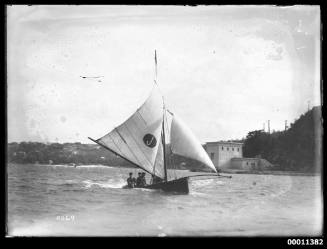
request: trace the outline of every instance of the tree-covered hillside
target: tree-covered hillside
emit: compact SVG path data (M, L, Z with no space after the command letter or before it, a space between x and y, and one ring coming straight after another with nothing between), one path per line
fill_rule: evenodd
M47 144L36 142L23 142L19 143L9 143L7 157L8 155L8 162L19 163L33 163L48 164L49 162L55 164L66 164L73 163L78 165L81 164L98 164L114 166L118 165L125 166L130 166L131 164L98 145L94 144L68 143L61 144L59 143L53 143Z
M321 170L322 144L322 130L321 107L314 107L314 108L302 115L292 124L290 128L285 131L281 131L270 134L261 130L249 132L244 143L244 157L261 157L266 159L276 165L275 169L284 170L291 170L309 172L316 172Z

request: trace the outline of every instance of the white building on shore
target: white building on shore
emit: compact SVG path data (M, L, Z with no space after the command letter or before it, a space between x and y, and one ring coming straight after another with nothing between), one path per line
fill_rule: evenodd
M205 149L216 168L222 169L226 169L231 167L231 159L234 158L242 158L243 156L243 151L242 149L243 143L232 142L218 141L216 142L207 142L204 146Z
M207 142L204 146L205 149L216 168L220 170L230 169L249 170L261 170L270 169L273 165L266 160L261 158L243 158L243 143L235 142L218 141L216 142Z

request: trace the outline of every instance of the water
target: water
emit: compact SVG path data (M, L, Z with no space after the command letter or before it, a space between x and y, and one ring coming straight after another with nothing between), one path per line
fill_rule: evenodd
M76 167L55 165L24 165L8 164L8 234L15 236L268 236L297 236L302 235L309 236L320 235L322 231L322 204L320 176L287 176L236 174L230 179L224 178L190 180L190 195L177 195L167 194L156 190L136 189L122 189L129 172L137 173L136 169L117 168L93 165ZM192 174L186 171L178 171L177 175Z

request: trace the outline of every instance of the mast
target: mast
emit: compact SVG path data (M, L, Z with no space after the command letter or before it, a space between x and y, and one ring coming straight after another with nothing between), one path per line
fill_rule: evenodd
M164 98L162 95L163 107L163 114L162 129L161 138L162 136L163 154L164 174L164 181L168 181L167 169L166 156L166 151L165 144L166 146L165 139L165 111ZM155 54L154 58L155 62L155 79L154 81L156 85L157 83L157 54L155 49Z
M156 49L155 52L155 83L157 80L157 58Z
M163 113L162 130L162 136L163 154L164 172L164 179L167 183L168 178L167 173L166 154L166 150L165 145L166 145L165 140L165 121L164 123L165 117L165 112L164 99L162 95L163 103ZM157 85L157 54L155 49L155 80L154 80Z
M164 180L167 182L168 179L167 174L166 156L165 150L166 152L165 144L166 146L165 141L165 130L164 121L165 117L163 113L162 131L162 137L163 151L163 155L164 171ZM164 108L164 112L165 114L165 110Z

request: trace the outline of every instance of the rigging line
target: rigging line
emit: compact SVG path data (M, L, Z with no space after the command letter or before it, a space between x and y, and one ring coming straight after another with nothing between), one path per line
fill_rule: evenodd
M214 176L220 178L231 178L233 177L228 175L224 176L226 175L214 174L200 174L196 175L190 175L186 177L194 177L209 176Z
M171 139L169 139L169 161L168 159L170 167L173 169L173 173L176 180L177 177L176 176L176 168L174 164L172 164L171 153ZM171 130L169 128L168 121L166 113L166 110L168 109L164 109L164 118L166 122L165 123L168 134L168 137L171 138Z
M177 168L177 166L176 161L174 155L172 158L172 163L173 163L175 168Z
M154 81L157 86L158 87L161 94L163 96L159 86L157 82L157 58L156 49L155 51L155 59L154 57L155 63L155 74Z
M168 133L168 136L170 136L170 131L168 123L167 115L165 115L166 125ZM166 109L165 109L165 110L169 111Z
M141 164L137 157L136 156L133 151L128 144L121 134L119 132L117 128L115 128L115 130L125 143L130 152L134 157L134 160L135 158L138 164ZM123 123L122 125L123 125L127 126Z
M177 171L176 173L177 166L174 161L172 152L171 147L171 129L169 129L168 121L167 119L167 115L165 115L166 123L169 139L169 158L170 168L172 169L172 173L171 173L176 180L177 178Z
M138 113L141 118L144 122L147 127L147 123L140 112L139 113L139 109L135 112Z
M164 104L164 96L162 91L159 85L155 79L154 82L156 87L157 87L160 94L162 98L163 106Z
M159 152L158 152L157 153L154 165L153 170L154 174L158 171L157 168L158 164L156 164L157 160L157 156ZM160 145L158 148L158 151L159 151ZM161 173L160 171L159 174Z
M157 80L157 58L156 49L155 52L155 80Z
M171 129L169 128L167 114L166 116L166 112L167 110L170 114L170 111L169 110L165 108L165 114L164 116L166 121L165 123L167 128L169 139L170 137L169 142L170 146L169 147L169 158L170 166L172 167L173 171L174 178L177 179L176 171L177 169L177 165L174 164L174 161L172 157L171 142Z
M155 175L155 170L156 166L154 163L153 172Z
M161 148L161 163L160 161L161 171L164 176L166 171L166 173L168 173L166 169L167 169L168 165L166 154L165 145L166 147L165 142L165 138L163 137L165 133L163 129L164 120L163 120L161 132L161 138L160 142Z
M164 149L163 145L164 146L162 142L163 141L162 138L162 132L161 134L161 142L160 140L161 144L161 160L159 166L160 164L160 170L162 175L166 174L165 173L165 171L164 167L165 167L164 163L163 159L164 161L164 155L165 157L164 153L165 153Z
M175 169L177 169L177 165L176 163L178 160L176 162L175 153L173 153L171 141L170 142L170 151L172 164L173 164ZM166 109L167 112L171 115L172 115L172 118L174 118L174 115L170 110ZM170 139L171 137L171 128L170 130ZM175 178L177 178L176 173L175 171ZM174 120L170 121L173 122L173 121Z
M120 153L120 154L124 155L123 154L119 147L111 136L110 132L109 134L108 132L109 137L112 141L113 143L118 149Z
M157 161L157 159L160 152L162 155L162 142L160 142L159 143L158 148L154 164L153 172L159 171L159 174L163 173L160 171L160 167L159 170L157 166L160 166L160 160ZM161 141L162 141L162 130L161 132ZM161 151L160 149L161 147ZM157 162L159 163L156 163Z
M163 131L161 131L161 137L160 135L161 140L160 138L161 151L160 151L162 156L160 164L161 168L161 172L164 176L165 174L165 166L164 161L165 151L163 145L164 147L163 140Z
M173 116L174 116L174 112L173 114L170 110L166 109L168 113L172 115Z
M168 179L167 169L166 158L166 153L165 149L166 151L165 135L164 121L164 117L163 116L162 127L162 136L163 152L163 160L164 166L165 180L167 183ZM164 116L164 113L163 114Z
M166 182L168 179L168 175L169 173L169 178L171 178L171 175L169 171L168 170L168 164L169 158L167 161L166 154L166 136L165 129L166 121L165 123L166 110L164 101L164 97L162 95L163 101L163 114L162 131L162 135L163 139L162 140L163 144L164 160L164 169L166 177Z
M155 85L154 86L155 88L156 86L162 98L163 106L165 105L164 102L164 96L162 91L157 81L158 80L154 80Z
M117 133L123 141L126 145L127 144L126 140L125 140L116 127L115 129L114 127L114 131L118 132Z

